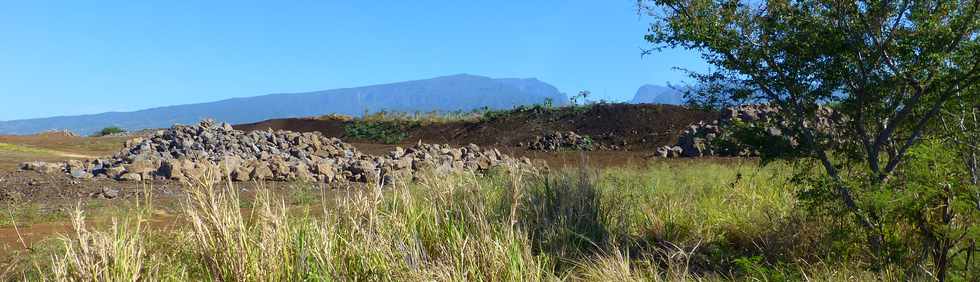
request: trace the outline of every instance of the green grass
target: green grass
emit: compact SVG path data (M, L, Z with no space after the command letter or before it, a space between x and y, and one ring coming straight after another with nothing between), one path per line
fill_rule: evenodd
M67 218L67 214L56 210L47 209L38 204L28 203L12 203L10 204L0 204L0 208L4 209L4 213L0 215L0 228L11 227L15 225L25 225L62 220Z
M408 131L430 125L458 122L463 123L477 123L511 119L526 120L558 121L571 118L599 107L608 106L608 103L596 103L579 105L555 106L549 103L526 105L517 106L511 109L495 109L484 108L468 111L413 113L383 111L372 113L367 113L361 117L357 118L334 116L325 116L319 118L346 121L344 128L346 137L392 144L401 142L408 137ZM592 146L588 143L587 148Z
M53 151L49 150L20 145L5 143L0 143L0 153L14 153L31 154L48 155L52 155L56 154Z
M501 109L479 108L468 111L434 112L402 112L382 111L371 113L366 113L362 116L357 118L334 116L324 116L319 118L348 121L364 124L381 124L411 126L423 126L434 124L457 122L486 122L501 119L517 117L533 117L557 119L587 112L597 107L607 106L611 104L605 102L574 105L556 106L549 102L537 104L516 106L510 109Z
M51 246L27 255L31 260L21 262L0 276L61 280L101 278L114 281L137 277L147 280L230 280L243 281L349 280L370 281L547 281L570 280L607 281L742 280L843 280L888 278L888 272L868 273L859 255L845 258L825 251L831 219L803 217L796 205L795 188L786 184L788 169L779 165L761 168L752 163L715 164L688 162L660 162L646 167L597 171L584 168L538 175L502 170L483 176L468 174L427 176L416 182L395 187L348 191L343 197L313 200L308 191L297 191L298 200L288 200L261 189L245 212L235 187L209 180L189 188L190 194L180 213L183 228L159 230L139 225L148 208L123 216L114 227L80 229Z
M344 126L346 137L351 138L375 141L387 144L395 144L403 140L408 137L406 131L419 126L417 123L412 122L390 121L372 121L356 120Z
M381 111L364 115L356 120L371 122L395 122L424 125L441 123L474 121L478 120L483 113L487 111L486 109L478 109L466 112L462 111L438 112L437 111L427 112L413 112L415 113Z

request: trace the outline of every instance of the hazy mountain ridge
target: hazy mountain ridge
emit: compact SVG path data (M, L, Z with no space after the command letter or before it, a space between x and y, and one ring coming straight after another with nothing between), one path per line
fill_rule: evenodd
M66 129L83 134L89 134L108 126L117 126L130 130L168 127L175 123L190 124L205 118L212 118L233 123L255 122L272 118L300 117L334 113L359 116L366 112L374 112L382 110L406 112L455 111L459 110L466 111L486 107L498 109L530 104L540 103L551 98L557 105L567 101L567 97L553 86L533 78L525 79L508 78L496 79L480 76L461 74L436 78L367 86L300 93L288 93L229 99L213 102L160 107L130 112L111 112L87 115L67 116L7 121L0 121L0 134L27 134L56 129Z
M640 87L637 91L631 103L669 104L676 105L684 104L683 94L679 91L668 86L663 86L647 84Z

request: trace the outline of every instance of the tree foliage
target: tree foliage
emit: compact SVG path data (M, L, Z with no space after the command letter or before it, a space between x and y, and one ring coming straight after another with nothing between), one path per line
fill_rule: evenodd
M877 256L883 256L885 239L883 211L876 206L872 192L882 189L902 189L893 182L908 154L927 135L941 135L940 118L955 102L974 109L979 102L972 87L980 82L980 21L978 0L907 1L829 1L639 0L639 6L656 18L646 37L656 48L685 48L699 51L703 59L715 68L712 72L691 74L701 86L692 98L710 103L769 103L780 107L781 132L799 141L794 148L782 151L818 161L829 180L829 190L869 234L869 245ZM821 107L831 107L840 115L830 119L829 130L820 130Z
M119 127L113 126L109 127L106 127L102 129L98 132L93 135L96 136L106 136L114 134L123 133L127 132L126 131L126 130Z

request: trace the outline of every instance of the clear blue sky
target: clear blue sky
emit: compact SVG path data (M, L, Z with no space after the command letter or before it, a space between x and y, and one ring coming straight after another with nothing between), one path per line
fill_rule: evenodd
M432 1L7 1L0 12L0 120L121 111L275 93L310 91L419 79L462 73L499 77L537 77L570 94L587 88L598 98L620 101L629 100L640 85L674 83L687 79L675 66L699 70L707 68L694 52L679 50L667 51L640 58L640 48L649 46L642 39L650 19L636 15L635 0Z

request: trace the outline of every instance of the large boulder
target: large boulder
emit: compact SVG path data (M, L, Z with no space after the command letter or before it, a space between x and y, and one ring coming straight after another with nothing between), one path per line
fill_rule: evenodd
M185 178L182 172L181 163L183 162L176 160L164 160L157 171L157 175L165 178L177 180L182 180Z
M65 171L65 164L56 163L38 162L27 162L21 164L21 169L29 171L35 171L46 174L60 173Z
M123 174L118 177L118 180L125 181L139 181L143 180L143 179L142 175L137 173L128 172Z
M274 180L274 174L267 164L263 163L254 163L253 167L254 167L250 178L253 180Z

